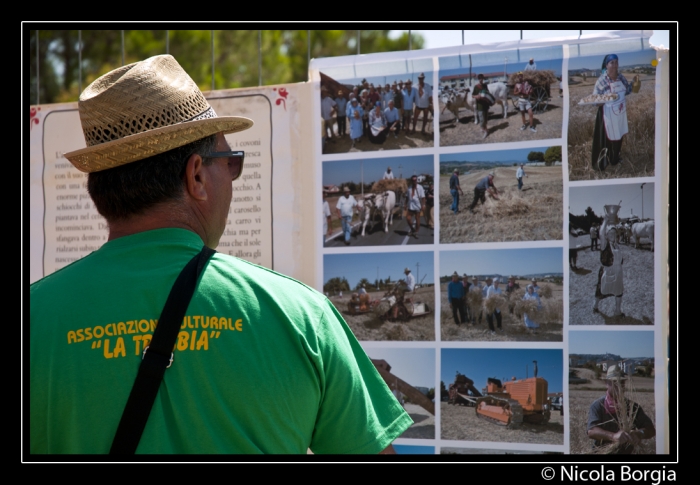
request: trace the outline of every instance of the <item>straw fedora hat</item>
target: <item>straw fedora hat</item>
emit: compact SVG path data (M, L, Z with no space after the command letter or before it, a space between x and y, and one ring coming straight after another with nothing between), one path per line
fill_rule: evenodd
M159 55L118 68L98 78L83 91L79 99L79 113L87 147L67 153L65 157L80 171L88 173L109 169L156 155L220 132L233 133L245 130L253 126L253 121L247 118L235 116L218 117L196 84L171 55Z

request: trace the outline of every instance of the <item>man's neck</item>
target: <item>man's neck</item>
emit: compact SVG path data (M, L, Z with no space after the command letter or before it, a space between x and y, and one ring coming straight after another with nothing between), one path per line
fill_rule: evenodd
M146 213L132 216L126 219L122 219L114 221L109 221L109 241L122 237L157 229L172 228L179 228L189 230L197 234L205 241L205 232L201 224L184 209L177 209L163 203L162 205L149 209Z

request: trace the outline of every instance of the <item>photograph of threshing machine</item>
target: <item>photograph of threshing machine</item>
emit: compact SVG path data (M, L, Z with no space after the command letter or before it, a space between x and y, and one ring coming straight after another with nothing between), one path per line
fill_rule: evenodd
M499 425L514 427L526 422L537 424L545 424L550 420L552 406L548 393L548 383L544 378L535 376L530 378L509 381L504 383L498 378L488 378L486 387L480 392L474 386L474 382L463 374L457 373L454 383L449 385L449 404L473 406L478 417Z
M399 280L387 291L374 307L376 313L382 321L408 321L412 318L425 316L431 312L429 305L424 302L416 300L412 293L407 290L405 281Z

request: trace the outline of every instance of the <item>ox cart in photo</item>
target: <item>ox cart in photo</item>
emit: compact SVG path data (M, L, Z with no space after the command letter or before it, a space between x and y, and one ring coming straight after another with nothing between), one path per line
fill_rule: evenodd
M559 81L552 70L540 70L538 71L526 71L522 72L524 81L530 85L530 90L527 96L528 100L532 106L533 114L539 114L545 112L551 99L551 84ZM518 105L520 96L514 94L515 85L518 81L518 72L510 76L508 84L508 96L516 112L520 110Z
M402 212L401 208L405 205L405 199L407 195L407 183L405 179L391 179L387 180L380 180L374 183L369 193L363 195L358 202L358 211L361 223L360 235L372 234L376 227L377 222L382 221L382 228L384 232L389 232L389 226L393 224L394 213L398 219L402 217Z

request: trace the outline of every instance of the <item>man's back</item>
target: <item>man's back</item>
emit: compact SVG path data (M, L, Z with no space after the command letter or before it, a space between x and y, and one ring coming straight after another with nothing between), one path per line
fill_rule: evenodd
M306 453L308 446L316 453L377 453L391 444L376 438L380 429L406 427L407 421L389 391L332 305L320 294L298 282L261 267L221 254L214 254L199 283L178 336L172 367L167 370L137 452L147 453ZM203 247L197 234L179 229L160 229L112 240L90 255L30 286L30 450L34 453L107 453L137 372L143 348L149 340L173 282L186 263ZM372 406L370 394L382 404Z

